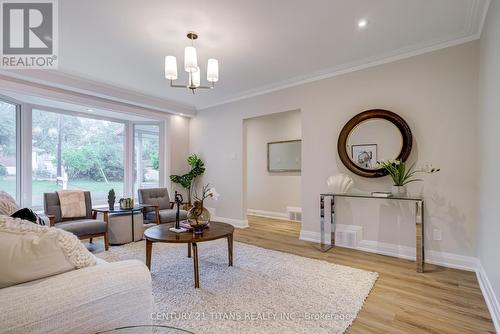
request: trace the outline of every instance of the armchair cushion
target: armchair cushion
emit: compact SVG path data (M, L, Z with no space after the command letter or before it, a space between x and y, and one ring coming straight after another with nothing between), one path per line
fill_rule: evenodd
M44 193L44 210L46 215L54 215L54 222L57 223L62 222L61 207L58 194L55 192L50 193ZM92 219L92 208L91 197L90 192L86 191L84 193L86 209L86 213L85 217L77 217L81 218Z
M167 209L171 209L171 204L167 188L151 188L147 189L138 189L139 204L153 205L158 206L160 210Z
M163 223L175 222L176 216L176 210L174 209L163 209L165 210L160 210L159 213L160 222ZM155 221L156 217L154 212L147 212L146 215L146 219L148 220ZM183 210L180 210L180 220L184 220L187 219L187 211Z
M85 236L104 233L107 231L107 225L104 221L100 220L88 219L81 219L77 220L74 220L57 223L56 222L55 227L59 228L72 233L79 237L81 236Z

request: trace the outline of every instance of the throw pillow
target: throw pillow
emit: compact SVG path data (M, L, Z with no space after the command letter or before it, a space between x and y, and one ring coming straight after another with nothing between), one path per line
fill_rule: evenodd
M11 195L4 191L0 191L0 215L10 215L15 212L18 208L15 200Z
M17 218L19 218L23 220L26 220L39 225L46 225L44 220L40 217L32 210L28 208L22 208L10 215L10 217Z
M0 289L5 287L59 274L72 270L94 265L96 261L94 255L90 253L75 235L57 228L38 225L28 221L6 216L0 216Z

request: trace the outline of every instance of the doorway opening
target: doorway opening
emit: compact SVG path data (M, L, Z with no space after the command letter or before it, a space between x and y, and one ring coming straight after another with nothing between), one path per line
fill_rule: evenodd
M246 119L243 123L244 135L244 165L245 169L244 182L244 197L246 205L246 213L254 220L260 218L269 222L276 222L276 220L289 221L299 225L302 219L301 200L302 132L301 115L300 110L289 111Z

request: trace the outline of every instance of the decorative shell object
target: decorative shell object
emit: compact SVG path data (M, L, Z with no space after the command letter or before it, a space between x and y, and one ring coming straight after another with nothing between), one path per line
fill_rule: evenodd
M342 194L347 193L352 186L353 186L354 182L351 177L345 174L341 173L334 176L330 176L327 180L327 184L330 191L334 193L338 193Z

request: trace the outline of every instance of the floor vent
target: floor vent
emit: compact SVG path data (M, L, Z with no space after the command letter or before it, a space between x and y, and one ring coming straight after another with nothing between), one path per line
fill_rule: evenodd
M288 207L287 205L287 211L288 219L291 221L297 222L301 222L302 220L302 211L300 207Z
M360 241L362 241L362 227L353 225L341 225L337 225L336 233L335 238L336 236L336 243L340 246L352 248L358 247Z

